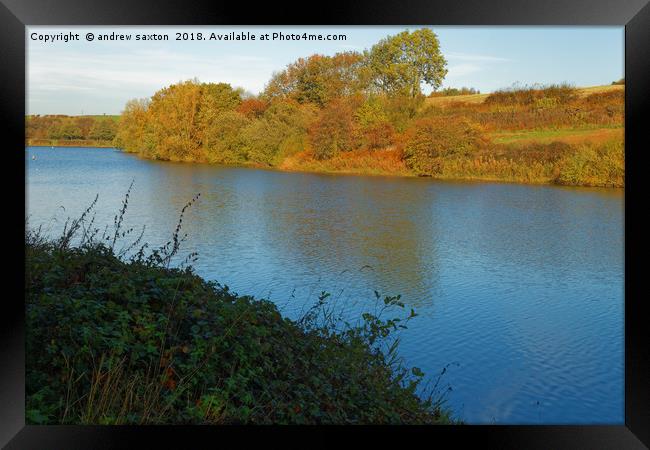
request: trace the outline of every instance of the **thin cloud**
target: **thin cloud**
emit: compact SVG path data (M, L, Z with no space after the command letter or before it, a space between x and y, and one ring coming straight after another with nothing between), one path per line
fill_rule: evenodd
M510 62L513 60L506 58L487 55L473 54L454 52L449 52L445 54L445 58L452 60L464 61L481 62Z
M448 74L447 78L450 79L463 77L483 70L481 66L479 65L468 63L453 65L448 67Z

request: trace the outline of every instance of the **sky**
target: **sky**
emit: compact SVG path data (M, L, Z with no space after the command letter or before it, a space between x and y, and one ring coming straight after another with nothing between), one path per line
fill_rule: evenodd
M248 27L244 26L218 27L63 27L28 26L26 30L27 54L27 79L26 108L28 114L119 114L129 99L149 97L161 88L180 81L196 78L203 82L226 82L255 94L260 92L273 74L298 58L316 53L330 55L344 51L369 49L381 39L407 29L414 30L422 26L294 27ZM579 87L607 84L624 77L624 27L539 27L431 26L439 39L441 52L446 57L448 73L441 87L473 87L485 93L515 85L546 84L567 82ZM255 41L195 40L176 40L176 33L202 33L206 39L210 34L251 33L257 37ZM275 33L291 34L344 34L345 40L314 41L296 40L260 40L261 35ZM131 41L99 41L98 36L111 33L131 35ZM169 41L135 41L135 34L169 35ZM79 35L79 40L45 42L45 36L63 36L71 33ZM86 39L87 32L94 35L92 42ZM427 94L431 90L423 85L423 91Z

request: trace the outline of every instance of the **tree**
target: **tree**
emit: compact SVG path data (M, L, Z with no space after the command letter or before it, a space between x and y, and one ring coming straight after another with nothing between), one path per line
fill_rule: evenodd
M303 150L305 146L308 125L312 122L316 113L313 105L301 105L292 100L276 100L264 113L260 119L254 120L243 130L243 135L246 145L246 157L248 161L271 165L285 157Z
M300 58L295 62L288 65L286 69L275 74L265 88L264 96L271 100L277 98L290 98L302 104L307 103L313 103L322 107L333 99L356 94L365 90L369 83L366 73L363 69L364 62L363 55L355 52L336 53L334 56L312 55L307 58Z
M130 152L145 153L145 134L148 121L148 113L149 99L134 99L128 101L119 119L115 142L116 146Z
M233 89L230 84L224 83L201 83L201 91L202 97L201 108L202 112L211 112L218 114L224 111L232 110L239 106L242 100L243 89L239 88Z
M245 116L250 119L255 118L261 117L269 105L265 102L261 100L254 98L248 98L243 100L236 110Z
M357 110L354 115L355 120L358 124L360 137L363 146L369 149L375 149L389 146L392 142L394 137L394 128L390 122L385 109L385 101L375 96L370 96Z
M244 161L244 148L245 144L242 135L242 130L248 125L249 121L243 114L235 111L223 111L217 115L213 121L206 125L203 131L203 143L205 152L208 162L227 163L235 163Z
M59 129L54 132L54 138L69 140L82 139L83 137L81 130L70 120L63 122L63 123Z
M353 111L349 104L341 100L337 99L321 110L318 118L311 128L309 136L310 143L315 157L320 160L329 159L336 155L341 151L347 151L352 150L356 147L355 132L353 121Z
M430 29L424 28L412 32L404 31L394 36L390 36L380 41L366 52L367 63L371 73L375 87L384 92L391 95L406 95L413 98L421 94L421 83L426 83L435 90L439 87L447 73L446 61L440 51L438 38Z
M151 127L153 140L151 149L153 158L180 160L201 160L201 141L199 121L203 98L202 91L202 86L196 79L172 85L160 90L153 95L149 107L149 126Z
M90 139L107 141L112 140L115 136L115 125L112 119L96 119L92 125L87 135Z

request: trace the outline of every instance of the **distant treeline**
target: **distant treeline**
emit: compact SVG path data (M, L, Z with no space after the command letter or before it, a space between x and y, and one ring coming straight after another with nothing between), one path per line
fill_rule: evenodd
M55 115L32 115L26 117L26 135L30 141L96 141L110 143L114 140L117 132L117 116L77 116Z
M465 95L471 95L480 94L480 91L476 89L468 87L454 88L450 87L437 91L432 91L429 95L429 97L454 96Z

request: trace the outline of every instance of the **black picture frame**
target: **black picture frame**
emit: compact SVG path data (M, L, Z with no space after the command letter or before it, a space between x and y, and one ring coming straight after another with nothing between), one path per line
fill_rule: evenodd
M343 25L625 25L625 119L626 173L625 204L625 426L481 426L417 427L354 427L352 431L363 431L386 442L410 445L410 441L401 440L399 430L417 434L433 446L445 439L460 447L468 443L487 448L593 448L629 449L650 447L650 374L648 332L645 326L644 303L647 297L642 295L643 266L634 262L641 261L647 239L641 229L643 153L650 150L643 114L650 104L650 5L647 0L546 0L475 0L459 2L435 0L331 2L292 5L275 2L253 3L167 0L126 1L68 0L0 0L1 121L4 133L1 140L6 163L2 181L4 190L17 211L4 219L11 228L5 235L6 260L5 284L13 288L11 295L5 287L0 329L2 348L0 356L0 443L8 449L57 448L129 448L133 447L190 448L190 443L200 437L217 446L226 437L246 438L253 435L276 436L278 431L296 432L296 427L268 427L251 429L243 427L124 427L25 426L24 370L24 264L13 255L25 255L20 239L9 237L9 233L24 233L24 223L19 211L25 211L25 173L18 168L24 167L25 67L25 25L260 25L264 24ZM299 429L319 437L303 441L302 446L315 443L335 445L343 443L337 438L340 427ZM291 443L283 432L280 437L285 445Z

